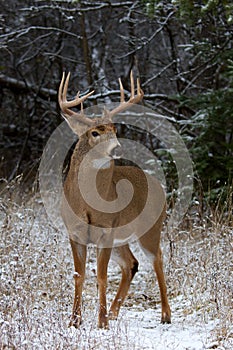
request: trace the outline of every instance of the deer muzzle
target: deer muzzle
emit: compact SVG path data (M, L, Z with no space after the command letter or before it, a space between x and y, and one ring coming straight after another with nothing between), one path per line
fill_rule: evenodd
M118 159L122 157L122 147L118 140L117 141L113 140L116 142L113 142L111 149L109 153L110 157L113 159Z

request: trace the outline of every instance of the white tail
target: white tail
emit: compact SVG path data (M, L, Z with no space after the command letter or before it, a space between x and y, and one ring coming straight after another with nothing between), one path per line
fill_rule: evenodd
M66 79L64 73L59 90L59 102L62 114L74 132L80 137L72 156L69 170L64 185L64 195L62 209L62 216L68 231L73 254L75 270L75 293L71 325L78 327L81 322L81 309L83 284L85 276L86 255L87 243L99 243L97 249L97 277L99 296L99 312L98 327L108 328L108 320L117 318L121 306L126 296L133 278L138 269L138 262L132 253L128 244L123 245L112 248L114 241L114 229L134 221L142 211L148 197L148 178L141 169L133 166L116 166L114 160L117 156L120 146L116 136L116 128L112 122L113 116L134 104L139 103L144 96L138 79L137 82L137 93L134 95L134 84L133 75L131 72L131 98L125 103L123 86L120 80L121 101L118 107L111 111L105 110L102 118L92 119L85 117L82 104L93 92L89 93L80 99L79 95L72 101L67 101L66 97L69 79L69 74ZM148 219L156 217L155 221L148 231L141 235L140 231L142 226L139 222L132 229L142 248L149 256L157 276L160 290L162 307L162 323L171 323L171 313L167 297L166 285L163 270L162 255L160 247L160 236L163 223L166 213L166 204L164 192L159 182L154 179L149 179L153 184L153 190L150 194L153 204L147 214ZM103 212L94 208L85 201L81 192L78 180L81 170L81 164L87 154L91 154L86 163L83 175L87 180L97 168L96 187L101 198L109 203L116 200L119 194L116 190L116 184L123 179L128 180L133 187L133 195L131 203L119 212ZM121 267L122 277L117 293L108 314L106 304L107 268L110 257L116 260ZM99 159L109 160L107 166L101 167L96 166ZM77 113L69 109L81 103L81 112ZM97 227L104 233L96 239L96 233L93 227ZM101 244L101 239L107 236L108 245ZM86 188L88 192L92 190L88 184ZM95 153L96 145L98 149ZM116 238L120 240L121 236Z

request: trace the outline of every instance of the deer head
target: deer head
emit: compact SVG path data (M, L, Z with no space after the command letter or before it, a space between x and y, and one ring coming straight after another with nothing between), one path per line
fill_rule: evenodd
M117 130L113 123L113 116L128 108L133 104L139 103L143 97L143 92L140 86L139 79L137 79L137 93L135 96L134 78L131 70L130 80L131 78L131 95L128 101L125 101L124 89L120 78L119 80L120 88L120 103L117 107L110 111L105 108L103 111L102 117L98 118L90 118L84 115L83 102L95 92L92 91L81 97L79 95L79 91L73 100L67 102L67 93L70 76L70 72L65 79L65 72L63 74L59 89L58 98L62 114L72 130L76 134L81 138L84 137L88 142L91 149L98 144L104 141L110 141L108 147L104 146L98 148L103 157L118 158L120 145L116 136ZM81 106L80 112L74 112L71 108L79 105Z

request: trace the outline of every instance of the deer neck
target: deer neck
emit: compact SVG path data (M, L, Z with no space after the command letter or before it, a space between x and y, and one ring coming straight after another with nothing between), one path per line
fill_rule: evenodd
M102 193L105 198L109 197L109 194L113 192L112 188L113 186L114 161L115 160L109 160L100 156L92 157L88 157L89 151L92 149L88 142L84 140L81 142L79 141L74 150L72 157L68 176L74 179L74 178L78 179L80 169L82 169L83 176L89 181L91 172L96 172L96 183L98 190ZM85 166L83 168L82 164L83 160L85 162Z

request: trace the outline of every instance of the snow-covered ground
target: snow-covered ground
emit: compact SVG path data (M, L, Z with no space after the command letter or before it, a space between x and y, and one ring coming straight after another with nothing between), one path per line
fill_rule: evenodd
M170 304L172 311L172 325L160 325L160 303L157 283L153 271L146 258L136 244L132 248L140 263L139 270L132 283L130 291L117 321L110 321L110 330L99 330L96 326L97 322L98 300L96 284L96 272L95 249L89 248L87 275L84 292L83 311L83 324L77 329L67 327L72 307L73 289L73 264L68 240L65 234L58 231L48 220L40 201L33 200L30 205L20 206L10 202L1 204L0 219L1 224L0 289L0 349L86 349L147 349L166 350L233 349L233 339L232 290L233 286L232 267L232 229L218 225L208 229L193 226L187 231L170 233L169 240L165 234L162 243ZM108 299L110 303L114 296L120 277L120 269L111 263L109 267L109 276Z
M104 349L156 349L160 350L169 349L177 349L181 350L194 349L209 349L218 348L218 342L212 340L212 333L218 322L217 320L213 321L205 322L194 314L184 317L181 307L185 303L179 298L171 303L174 311L173 322L171 325L163 325L158 322L160 315L159 310L155 310L150 308L143 311L133 311L124 309L118 322L110 322L111 327L110 331L97 330L88 323L84 328L88 335L83 337L80 333L83 344L83 348L86 350L85 343L89 342L91 348L98 338L100 344L93 348ZM77 332L75 329L69 330L74 337Z

